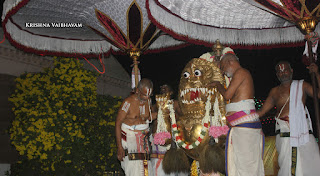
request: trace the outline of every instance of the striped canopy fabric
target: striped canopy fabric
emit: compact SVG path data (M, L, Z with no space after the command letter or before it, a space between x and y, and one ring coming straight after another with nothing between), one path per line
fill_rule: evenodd
M146 0L147 7L147 11L152 22L159 28L178 39L186 40L192 43L201 44L211 46L218 38L222 44L232 46L235 48L260 48L267 47L271 48L278 47L301 46L303 45L304 36L295 25L295 20L309 13L319 15L319 11L318 0L226 0L192 0L188 1L182 0ZM318 27L315 31L319 31Z
M163 50L185 45L185 42L179 41L168 35L164 35L149 19L145 6L145 0L92 0L88 1L66 0L62 1L50 0L6 0L3 5L2 24L6 38L16 47L28 52L39 54L62 56L72 56L79 54L89 56L95 56L100 53L110 53L110 51L125 52L133 48L148 52L159 52Z

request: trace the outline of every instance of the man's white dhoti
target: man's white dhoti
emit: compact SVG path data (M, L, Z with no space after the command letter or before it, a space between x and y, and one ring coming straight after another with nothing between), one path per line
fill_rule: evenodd
M261 128L261 124L255 111L256 110L251 110L249 114L242 111L237 112L232 115L227 117L228 122L232 125L228 134L226 146L226 176L264 176L263 155L264 139L264 135Z
M320 157L318 145L313 135L314 134L309 134L309 142L299 147L296 147L296 159L291 160L293 156L294 158L295 153L292 153L292 147L290 144L290 135L288 135L290 131L289 127L288 122L277 118L276 129L282 132L276 136L276 146L278 153L278 163L280 167L278 174L278 176L294 176L292 175L301 176L313 176L320 175ZM295 160L297 162L291 162ZM301 117L304 118L306 117Z
M138 129L140 130L132 130L133 128L130 126L125 125L127 124L122 124L121 129L122 141L122 145L125 151L126 151L126 155L124 159L121 162L121 166L124 171L126 176L145 176L152 175L152 167L149 154L150 149L148 145L148 140L147 135L149 128L148 124L145 124L134 126L134 129Z
M319 149L314 137L311 133L312 133L312 125L310 117L308 112L302 101L303 91L303 80L298 81L294 79L291 84L290 91L289 118L288 116L279 118L275 118L276 120L276 133L278 133L276 137L276 146L278 153L278 163L280 167L278 174L280 176L313 176L320 175L320 158Z

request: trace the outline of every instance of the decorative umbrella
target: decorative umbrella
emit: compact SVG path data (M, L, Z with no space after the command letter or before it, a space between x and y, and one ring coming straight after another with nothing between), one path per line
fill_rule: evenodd
M304 38L301 32L306 35L310 36L313 31L319 32L319 27L316 28L320 15L320 0L225 0L204 0L194 1L172 0L147 0L147 9L151 20L162 30L177 38L191 42L211 46L216 39L220 39L221 43L225 45L233 45L232 48L248 48L287 47L303 45ZM317 95L314 93L314 101L316 113L316 123L318 131L318 135L320 138L319 109ZM313 55L311 48L311 42L308 37L308 52L312 62L314 62ZM316 80L315 74L312 74L313 91L317 93Z
M167 49L172 49L186 44L162 33L148 18L145 6L145 0L113 0L103 1L99 0L83 1L68 0L64 1L46 0L5 0L3 7L2 24L6 38L16 47L28 52L44 55L50 55L71 57L75 57L79 56L88 57L96 56L100 53L126 53L133 57L135 73L138 74L138 58L141 53L158 52Z
M178 39L184 40L192 43L199 44L211 47L218 38L223 45L231 46L233 48L243 48L247 49L303 46L304 37L294 23L283 18L251 4L244 0L202 0L194 1L172 0L147 0L146 5L150 20L159 28L165 32ZM315 31L320 31L318 27Z

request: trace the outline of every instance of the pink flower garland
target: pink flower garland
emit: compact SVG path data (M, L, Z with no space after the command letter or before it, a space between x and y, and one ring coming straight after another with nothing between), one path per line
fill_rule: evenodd
M230 128L226 125L224 126L211 126L209 129L209 135L215 138L217 138L222 135L226 135L228 133L229 129Z
M168 132L159 132L161 133L156 133L154 137L154 144L157 145L163 145L165 144L165 140L167 139L171 139L171 134Z

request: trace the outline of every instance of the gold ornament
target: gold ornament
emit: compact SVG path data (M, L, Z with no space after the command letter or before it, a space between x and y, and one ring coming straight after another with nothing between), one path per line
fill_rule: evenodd
M191 144L197 141L201 135L202 127L203 129L202 121L205 115L206 110L205 109L206 102L209 95L211 96L211 104L213 105L215 101L218 101L220 113L222 114L222 118L218 119L215 119L213 110L210 111L210 115L213 119L218 121L220 124L222 126L226 124L225 113L225 104L223 99L220 93L215 88L209 89L205 87L213 81L218 81L224 85L224 78L221 73L220 70L214 62L209 62L203 59L199 58L194 58L186 65L182 72L180 80L179 91L179 104L183 114L177 121L179 135L182 141L187 144ZM199 156L199 153L208 142L209 140L208 131L199 146L190 150L185 150L188 155L192 158L197 160Z
M191 176L198 176L198 169L197 162L195 159L192 163L191 168Z
M220 42L218 38L215 43L212 47L212 49L214 53L215 57L215 61L220 61L220 57L222 56L222 51L224 48L224 47Z
M305 34L305 35L310 33L314 31L316 27L316 26L318 23L318 19L316 17L310 16L309 17L305 17L298 21L297 24L298 28L300 29L303 34Z

